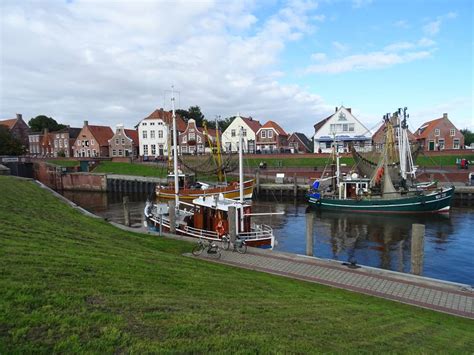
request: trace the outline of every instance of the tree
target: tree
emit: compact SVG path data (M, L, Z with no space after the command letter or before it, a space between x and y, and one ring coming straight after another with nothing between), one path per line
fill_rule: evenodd
M202 127L203 121L205 117L204 116L201 111L199 106L190 106L188 110L188 119L194 119L196 122L196 126L198 127Z
M0 155L21 155L25 153L26 149L20 141L14 137L12 135L8 128L0 124Z
M50 117L48 117L44 115L40 115L33 118L31 118L28 123L33 132L40 132L44 130L46 128L50 131L57 131L66 127L65 125L59 124L58 125L57 121Z
M470 131L470 130L466 128L467 129L462 129L459 131L463 134L465 142L463 143L467 146L471 145L471 143L474 143L474 133Z
M180 109L176 109L178 110L175 110L176 115L182 116L180 117L186 122L187 122L189 118L189 112L186 110Z

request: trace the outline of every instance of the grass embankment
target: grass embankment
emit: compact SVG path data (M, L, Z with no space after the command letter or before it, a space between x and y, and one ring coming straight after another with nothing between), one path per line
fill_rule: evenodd
M474 347L474 322L464 319L323 286L201 261L180 255L191 250L190 243L120 231L104 221L82 215L32 183L0 175L0 353L63 352L195 352L334 352L364 351L369 352L401 351L418 352L471 352Z
M330 163L330 158L326 157L307 157L303 158L296 156L287 157L283 158L275 158L268 155L263 155L258 158L244 158L244 167L258 167L261 162L267 162L267 167L307 167L305 168L323 167ZM340 157L340 163L349 166L354 165L354 160L350 157Z
M154 177L165 177L167 174L167 169L166 167L150 165L146 164L134 163L116 162L102 161L94 168L93 173L104 173L126 175L132 175Z

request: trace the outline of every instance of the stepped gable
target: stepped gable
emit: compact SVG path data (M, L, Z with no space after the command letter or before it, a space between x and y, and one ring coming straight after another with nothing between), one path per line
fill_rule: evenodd
M162 120L171 128L173 124L172 119L172 113L168 111L166 111L161 108L152 112L149 116L145 118L145 120L154 119L160 119ZM187 126L185 122L182 117L178 114L176 114L176 121L177 129L180 133L185 131Z

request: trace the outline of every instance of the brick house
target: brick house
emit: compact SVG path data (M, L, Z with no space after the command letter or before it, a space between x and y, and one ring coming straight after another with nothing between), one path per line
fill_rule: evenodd
M28 139L29 137L29 154L32 156L38 157L42 155L42 145L43 133L41 132L34 132L29 134Z
M265 123L256 133L256 148L257 152L267 153L280 152L284 152L285 149L288 149L288 134L275 122L270 120Z
M374 149L378 150L382 149L383 145L385 142L385 133L386 125L384 121L382 124L372 136L372 145L376 148ZM417 142L417 139L415 135L409 130L407 132L409 142L413 144ZM394 115L391 117L391 121L393 125L397 125L398 123L397 117L398 116Z
M137 158L138 156L139 141L138 136L138 131L130 129L125 129L123 125L117 125L115 134L113 136L109 141L109 157L128 157Z
M197 127L194 119L188 119L187 126L184 132L180 133L178 138L179 146L181 154L204 154L206 145L207 141L207 138L202 128Z
M14 138L18 139L28 150L29 146L29 134L31 133L31 129L29 127L22 118L22 114L16 114L16 118L3 120L0 120L0 125L6 126L9 130Z
M110 127L106 126L89 125L88 121L84 121L84 125L73 145L74 157L109 157L109 140L113 137L114 133Z
M288 145L290 149L291 150L295 153L309 153L313 151L312 144L312 143L307 137L304 133L294 132L289 136L288 141Z
M136 127L138 127L139 147L139 156L146 158L151 157L168 156L168 149L172 147L172 129L173 127L172 112L166 111L161 108L154 111L147 117L141 120ZM176 114L176 122L178 134L186 129L186 124L180 115Z
M464 136L454 125L449 119L447 113L443 113L443 117L424 123L415 133L415 137L423 148L424 151L429 151L449 149L461 149L464 145Z

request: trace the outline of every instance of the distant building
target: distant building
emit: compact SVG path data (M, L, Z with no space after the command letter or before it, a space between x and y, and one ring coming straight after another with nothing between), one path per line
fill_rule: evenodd
M256 140L257 152L267 153L280 152L284 152L288 147L288 135L283 128L282 128L275 122L270 120L265 123L257 132L256 136Z
M22 114L16 114L16 118L0 120L0 124L8 128L11 133L13 137L20 141L28 149L29 147L29 139L28 135L31 133L31 129L29 127L22 118Z
M315 133L313 137L314 143L314 152L331 152L334 140L336 140L340 151L348 151L351 144L359 151L365 151L370 149L371 147L372 136L370 130L365 127L353 114L352 116L351 108L346 108L342 106L340 108L336 107L335 109L335 113L320 121L314 125Z
M257 131L261 128L261 123L257 120L255 120L251 117L243 117L238 114L224 132L222 134L222 146L224 151L229 152L238 152L239 134L241 127L244 129L242 133L243 137L243 152L248 153L255 153L256 149L256 135Z
M443 117L430 121L424 123L415 133L416 138L425 151L431 151L449 149L461 149L464 145L464 136L454 125L449 119L447 113L443 113Z
M36 157L40 157L42 154L42 146L43 132L34 132L29 134L28 139L29 137L29 154L32 156Z
M288 141L288 145L291 151L292 149L294 153L309 153L313 152L312 142L308 139L306 135L302 133L294 132L289 136Z
M185 131L179 134L179 146L181 154L203 154L205 151L206 142L207 138L203 131L198 127L197 127L194 119L189 119Z
M114 134L110 127L106 126L89 125L88 121L84 121L84 125L74 143L73 147L74 157L109 157L109 141Z
M384 121L379 128L377 130L372 136L372 144L375 148L377 150L381 150L385 142L385 138L386 124ZM409 142L413 144L417 142L416 136L409 130L407 132ZM396 115L392 115L394 116L391 116L391 121L393 125L398 125L398 118ZM396 129L394 134L398 134Z
M130 129L125 129L123 125L117 125L115 133L109 141L109 156L113 158L116 157L126 157L137 158L138 156L139 139L138 138L138 131Z
M161 108L154 111L147 117L143 119L138 123L139 151L139 155L145 158L154 157L168 156L169 149L172 149L172 132L173 126L172 113ZM180 115L176 114L176 122L178 134L186 129L186 124Z

